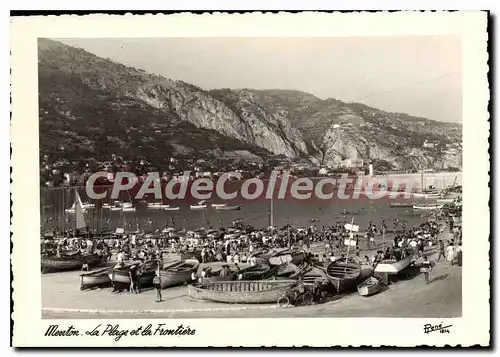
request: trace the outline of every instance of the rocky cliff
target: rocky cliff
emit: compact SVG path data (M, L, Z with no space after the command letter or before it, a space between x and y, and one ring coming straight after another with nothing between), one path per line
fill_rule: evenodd
M95 56L83 50L42 38L39 42L39 86L41 150L49 153L61 151L72 157L107 155L111 152L132 155L220 155L226 152L244 152L259 156L284 155L291 158L304 157L319 164L332 165L346 158L361 158L381 161L394 168L404 168L422 165L436 168L460 166L460 152L445 153L445 147L461 141L461 126L412 117L406 114L387 112L355 103L347 103L333 99L322 100L308 93L286 90L219 89L207 91L185 82L172 80ZM437 148L422 148L424 140L435 142Z

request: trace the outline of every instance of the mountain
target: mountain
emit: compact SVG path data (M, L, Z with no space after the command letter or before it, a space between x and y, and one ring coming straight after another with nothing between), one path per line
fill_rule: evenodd
M292 158L305 158L317 163L332 164L346 158L362 158L382 161L395 168L421 164L437 167L459 167L459 155L450 155L436 149L422 149L423 140L434 141L441 147L461 140L461 126L412 117L405 114L389 113L357 103L346 103L333 99L322 100L308 93L289 90L218 89L207 91L185 82L172 80L98 57L84 50L46 39L39 39L39 106L41 154L65 155L69 158L93 157L98 158L108 157L112 153L124 156L145 156L153 160L173 156L220 157L225 155L258 156L263 158L273 155L283 155Z

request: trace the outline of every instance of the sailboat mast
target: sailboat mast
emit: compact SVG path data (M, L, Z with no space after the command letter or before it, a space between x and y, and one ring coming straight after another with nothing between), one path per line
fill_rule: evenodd
M270 226L273 227L274 227L274 186L273 188L273 192L271 194L270 211Z

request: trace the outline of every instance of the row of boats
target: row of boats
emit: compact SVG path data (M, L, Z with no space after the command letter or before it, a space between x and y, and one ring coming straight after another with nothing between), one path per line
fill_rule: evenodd
M289 289L300 283L309 286L318 282L331 284L336 292L340 292L357 288L360 294L366 296L374 294L380 290L381 284L373 275L390 275L398 273L410 265L416 253L408 250L400 260L390 259L382 260L374 269L370 266L361 265L353 260L344 260L332 262L326 266L318 264L309 264L304 262L304 253L289 248L274 252L258 252L255 256L259 263L239 271L215 270L195 281L193 279L193 273L200 277L200 265L198 260L190 259L175 262L164 265L159 271L162 289L188 283L188 297L197 300L207 300L226 303L270 303L274 302ZM128 288L130 284L129 271L141 265L141 271L139 281L141 288L152 286L154 277L158 268L157 261L143 262L129 262L124 266L103 268L96 271L80 275L81 289L110 286L120 290Z
M211 204L204 201L201 201L197 203L189 206L191 210L195 211L206 210L211 206L216 211L226 211L239 210L243 207L240 205L229 205L226 203L213 203ZM117 201L112 204L106 203L102 204L102 209L111 211L130 212L134 212L138 209L130 202L123 202ZM172 206L168 204L164 204L163 202L149 202L146 207L151 210L178 211L182 208L178 206ZM94 209L96 204L90 203L84 203L80 201L80 205L84 214L89 209ZM69 208L65 209L65 213L75 214L76 212L75 203Z

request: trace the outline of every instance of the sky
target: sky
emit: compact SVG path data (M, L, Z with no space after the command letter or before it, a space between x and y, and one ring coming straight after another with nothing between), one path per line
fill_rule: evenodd
M421 37L306 38L166 38L142 39L56 39L66 44L82 48L96 55L173 79L188 82L205 89L228 88L278 89L293 89L311 93L322 99L333 98L348 102L359 102L391 112L401 112L445 122L462 122L461 55L460 37L427 36Z

